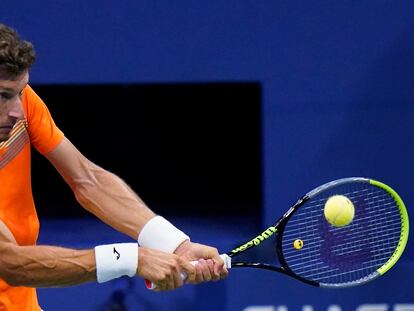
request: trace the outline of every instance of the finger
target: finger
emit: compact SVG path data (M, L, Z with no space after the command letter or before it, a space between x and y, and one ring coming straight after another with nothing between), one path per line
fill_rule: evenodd
M177 287L176 284L176 279L179 277L175 275L177 274L175 273L174 272L171 276L170 274L167 280L167 285L166 290L172 290L176 288Z
M171 270L168 270L164 271L163 275L161 275L156 283L156 290L159 291L166 291L174 289L174 280L173 273Z
M192 284L198 284L202 282L203 282L203 277L202 264L199 262L203 260L199 260L195 266L195 273L194 282L193 280Z
M212 247L199 244L195 244L199 247L196 248L197 252L196 257L199 258L210 259L218 257L219 255L217 248Z
M224 260L219 256L214 258L213 257L214 263L214 267L213 271L214 275L217 279L220 279L222 271L226 268L225 267Z
M184 281L180 272L179 271L175 271L172 276L172 283L173 287L170 289L175 289L182 286Z
M225 267L224 266L220 273L220 279L224 279L228 277L229 272L227 268Z
M186 275L185 282L192 283L195 281L196 277L196 269L194 265L194 264L188 262L188 261L184 259L180 261L181 272L182 271L183 273L184 271L185 277ZM180 274L181 276L181 273Z
M203 281L210 281L212 278L211 272L210 268L212 268L213 262L213 261L209 259L207 260L200 260L199 263L201 265L201 269L203 278Z
M206 260L202 259L201 259L196 263L195 268L196 271L195 282L193 283L197 284L201 283L205 281L206 281L205 271L206 267Z
M158 292L163 291L167 290L166 289L165 282L163 281L159 281L154 283L154 287L153 290Z
M204 258L214 259L217 260L221 260L220 256L219 255L218 249L217 248L209 247L207 249L208 251L205 257L204 255Z
M218 274L219 275L219 279L225 279L228 275L229 272L224 262L220 256L222 263L222 264L218 262L215 263L215 268L214 272Z
M220 279L220 273L218 272L216 272L216 262L215 264L214 260L207 260L207 266L209 270L210 276L211 274L211 279L212 281L216 281Z

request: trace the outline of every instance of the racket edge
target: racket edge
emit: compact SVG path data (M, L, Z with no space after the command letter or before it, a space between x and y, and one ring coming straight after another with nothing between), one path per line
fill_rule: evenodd
M389 186L381 182L374 180L370 179L370 184L378 187L389 193L393 198L396 202L400 212L401 218L401 232L400 239L396 248L394 252L386 263L376 271L381 275L387 272L390 268L394 266L401 256L406 246L408 241L409 229L409 222L408 213L406 209L405 205L403 201L396 191L395 191Z

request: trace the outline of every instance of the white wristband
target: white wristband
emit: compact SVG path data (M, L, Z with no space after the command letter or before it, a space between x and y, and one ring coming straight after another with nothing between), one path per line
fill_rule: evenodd
M173 253L179 245L185 241L190 239L189 237L164 218L160 216L156 216L145 224L138 237L138 241L139 245L145 247L159 250L170 253Z
M120 244L101 245L95 247L96 270L98 283L102 283L126 275L130 277L135 277L138 264L138 243L118 243Z

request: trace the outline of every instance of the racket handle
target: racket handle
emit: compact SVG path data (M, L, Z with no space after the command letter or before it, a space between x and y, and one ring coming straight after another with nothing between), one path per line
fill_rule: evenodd
M220 257L222 258L224 262L224 266L228 269L232 268L231 267L231 257L230 257L226 254L221 254ZM156 288L156 285L149 280L145 279L145 284L147 288L148 289L152 290ZM184 281L188 278L187 273L183 272L181 272L180 275L183 281ZM195 266L198 262L199 261L191 261L190 263Z

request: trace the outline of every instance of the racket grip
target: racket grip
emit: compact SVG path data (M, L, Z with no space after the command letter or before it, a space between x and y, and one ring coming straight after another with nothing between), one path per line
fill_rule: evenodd
M224 267L225 267L228 269L232 268L231 267L231 257L230 257L226 254L222 254L219 256L223 259L224 263ZM146 279L145 282L146 287L150 290L154 290L156 287L156 285L150 281ZM187 277L187 273L183 272L181 272L180 275L184 283L188 276ZM191 261L190 263L195 266L198 262L199 261Z

